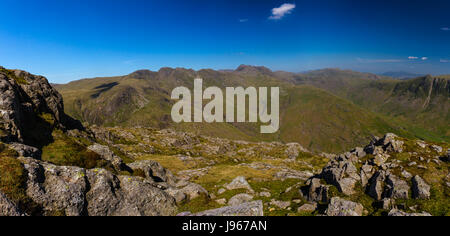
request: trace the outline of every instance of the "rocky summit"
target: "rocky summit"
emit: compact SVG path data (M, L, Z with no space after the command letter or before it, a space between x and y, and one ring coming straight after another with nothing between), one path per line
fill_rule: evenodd
M389 133L381 137L372 136L370 142L343 153L334 154L309 151L298 143L241 141L167 129L160 129L136 126L132 127L108 127L83 124L65 114L62 96L41 76L36 76L23 71L0 68L0 215L7 216L248 216L445 216L450 214L450 176L449 172L450 144L443 142L434 142L402 137ZM264 68L257 70L242 67L240 73L260 73Z

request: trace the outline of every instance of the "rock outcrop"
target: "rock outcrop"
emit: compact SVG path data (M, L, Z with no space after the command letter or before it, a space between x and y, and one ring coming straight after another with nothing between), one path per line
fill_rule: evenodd
M318 203L328 203L328 209L325 214L332 215L359 215L363 214L363 207L357 203L353 203L340 198L333 197L330 188L334 187L344 195L351 197L355 195L367 194L373 199L377 208L385 210L397 209L396 200L409 200L411 192L414 199L425 200L431 198L431 186L428 184L418 175L413 177L405 168L427 170L426 165L433 163L442 169L442 163L434 157L428 157L428 160L417 153L403 153L405 149L405 142L400 138L393 134L388 134L380 139L377 138L363 149L359 148L344 154L328 157L331 159L323 169L321 173L309 179L306 183L307 187L301 192L307 201ZM429 145L422 141L415 144L420 148L423 149L422 153L430 153L443 151L434 145ZM413 166L410 160L399 160L397 154L401 157L408 156L417 156ZM399 211L393 211L388 215L410 215ZM415 209L416 205L411 208Z
M174 215L177 210L175 199L165 192L157 187L151 179L145 179L140 177L124 176L117 176L105 170L101 169L86 170L82 168L76 167L57 166L29 158L20 157L19 160L23 163L25 168L29 174L26 190L28 196L35 202L43 207L44 212L61 212L65 215L70 216L80 216L84 215L95 216L143 216Z
M414 176L412 180L412 185L413 197L417 199L429 199L431 195L430 192L430 186L419 176Z
M64 107L62 97L48 82L45 77L33 75L27 72L18 70L8 70L0 67L0 139L6 141L15 141L24 142L27 144L39 143L47 140L42 140L51 130L51 126L55 126L62 129L71 128L82 128L81 124L68 116L64 112Z
M335 198L332 198L327 210L326 213L329 216L362 216L363 214L364 209L362 205L361 204L350 201L344 200L338 197L333 197Z
M217 209L208 210L206 211L193 214L189 212L187 212L179 214L179 216L264 216L263 208L263 204L262 201L254 201L252 202L244 203L240 205L234 206L229 206Z
M420 213L408 213L401 211L397 209L394 209L389 212L388 216L397 217L402 216L417 217L432 216L432 215L426 212Z

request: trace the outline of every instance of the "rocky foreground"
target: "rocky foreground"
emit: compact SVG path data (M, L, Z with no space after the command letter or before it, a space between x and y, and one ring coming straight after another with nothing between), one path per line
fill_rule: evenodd
M269 215L318 215L341 216L384 215L397 216L450 215L450 202L449 145L445 143L429 143L419 140L408 140L389 133L381 138L374 137L368 145L340 155L310 153L299 144L265 143L256 143L213 138L168 130L157 130L139 127L133 128L108 128L83 125L64 114L64 109L61 97L44 78L21 71L0 68L0 215L18 216L37 215L79 216L150 215L179 215L183 216L238 215L256 216Z

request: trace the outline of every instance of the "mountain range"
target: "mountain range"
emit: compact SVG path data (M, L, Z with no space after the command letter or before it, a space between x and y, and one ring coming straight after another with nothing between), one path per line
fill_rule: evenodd
M378 75L338 69L326 69L301 73L294 73L278 71L274 72L265 67L241 65L236 70L218 71L207 69L195 71L191 69L177 68L163 68L158 71L140 70L124 76L85 79L55 86L64 98L65 109L68 114L84 122L97 125L106 126L170 128L218 137L254 141L265 141L298 142L310 150L321 152L333 152L342 151L388 132L392 132L408 137L434 141L449 141L450 137L449 95L450 91L449 78L426 76L404 81ZM232 123L200 124L190 123L174 124L170 118L170 110L175 101L170 99L171 92L175 87L182 86L193 88L193 80L198 77L203 78L205 87L216 86L220 88L241 86L246 87L280 86L280 131L272 135L261 135L256 124Z

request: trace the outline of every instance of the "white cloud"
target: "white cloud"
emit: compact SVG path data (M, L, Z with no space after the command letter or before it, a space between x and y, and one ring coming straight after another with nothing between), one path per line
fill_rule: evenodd
M428 57L422 57L421 60L426 61L424 60L428 60Z
M292 13L296 6L295 4L285 3L286 4L282 4L280 7L272 9L272 14L269 18L269 19L274 20L278 20L282 19L285 15Z
M413 56L409 56L408 59L411 60L416 60L420 58Z
M239 22L242 23L248 22L248 19L239 19Z
M450 63L450 60L445 59L441 59L440 62L443 63Z
M442 28L441 29L441 30L446 31L450 31L450 28L448 27L444 27Z

